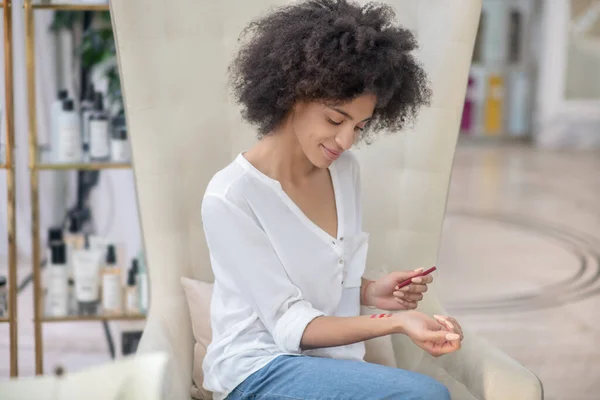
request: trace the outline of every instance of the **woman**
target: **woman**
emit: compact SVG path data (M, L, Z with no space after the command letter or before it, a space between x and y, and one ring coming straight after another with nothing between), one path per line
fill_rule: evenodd
M463 336L459 324L449 316L432 318L414 310L433 277L412 278L412 284L397 291L398 282L415 276L422 270L395 272L376 281L364 280L368 235L362 231L358 162L348 150L358 141L372 138L378 130L397 131L413 120L430 96L425 73L410 54L418 45L410 32L393 24L394 13L390 7L380 4L360 6L341 0L314 0L279 8L248 26L245 33L253 33L230 67L232 87L246 120L257 127L260 140L212 178L203 200L202 215L215 281L211 313L213 337L203 364L206 388L214 392L216 399L268 398L273 399L450 399L447 388L433 379L418 373L363 362L365 340L394 333L406 335L417 345L435 357L458 350ZM398 312L373 317L360 315L360 304Z

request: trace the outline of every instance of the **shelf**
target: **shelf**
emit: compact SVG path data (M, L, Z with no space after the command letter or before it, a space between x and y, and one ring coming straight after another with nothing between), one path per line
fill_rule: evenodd
M34 10L52 10L75 11L109 11L109 5L98 2L98 4L75 4L66 2L59 4L35 3L31 5Z
M73 322L96 321L125 320L145 320L147 316L143 315L99 315L95 316L72 316L60 317L44 316L39 319L40 322Z
M7 317L0 317L0 323L6 323L10 322L10 319Z
M94 170L117 169L131 169L131 163L123 163L101 162L91 162L89 163L75 163L77 164L66 163L62 164L58 163L40 163L33 166L32 169L43 170Z
M53 161L52 152L47 148L41 146L38 150L38 157L36 163L29 169L38 170L94 170L117 169L131 169L131 163L127 162L126 163L109 161L92 161L92 160L73 163L65 163Z

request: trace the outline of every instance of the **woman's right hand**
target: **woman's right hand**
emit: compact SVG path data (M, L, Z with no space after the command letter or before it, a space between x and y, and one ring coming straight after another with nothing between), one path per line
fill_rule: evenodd
M460 349L461 345L461 335L448 331L444 326L434 319L419 311L411 310L393 314L391 318L395 319L398 324L397 333L402 333L406 335L419 347L435 357L450 353Z

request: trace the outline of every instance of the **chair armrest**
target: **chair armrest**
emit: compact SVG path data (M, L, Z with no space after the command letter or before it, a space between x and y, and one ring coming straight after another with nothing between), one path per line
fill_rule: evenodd
M536 375L500 350L476 335L466 333L460 350L454 353L435 358L426 354L425 357L429 358L456 380L462 383L475 398L483 400L536 400L543 399L543 385Z
M393 335L392 340L397 361L398 367L427 374L437 379L448 387L454 400L536 400L543 399L543 385L536 375L503 352L479 336L465 331L465 337L462 343L462 347L459 351L436 358L424 352L403 335ZM428 296L421 303L418 310L430 315L449 315L441 304L435 293L435 281Z

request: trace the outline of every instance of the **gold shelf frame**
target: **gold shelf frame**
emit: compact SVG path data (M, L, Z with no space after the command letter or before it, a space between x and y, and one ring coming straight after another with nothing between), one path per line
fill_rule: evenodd
M71 322L94 321L107 321L116 320L114 321L144 320L146 319L145 315L139 314L141 315L103 315L81 316L72 316L60 317L44 316L40 318L40 321L48 323Z
M18 377L18 348L17 279L17 257L16 234L16 209L15 196L16 188L14 158L14 98L13 75L13 64L12 15L11 0L2 0L4 31L5 106L6 122L5 130L6 138L5 154L6 160L2 167L6 172L7 196L7 229L8 251L8 317L0 322L9 322L10 354L10 377Z
M66 2L62 4L50 4L36 3L32 3L32 9L45 10L52 10L75 11L109 11L109 4L69 4Z
M89 163L67 164L36 163L31 167L38 170L97 170L120 169L130 169L131 165L128 163Z
M53 317L44 315L43 310L43 299L41 286L41 254L39 224L39 172L45 170L88 170L131 169L131 163L123 163L97 162L68 164L48 163L40 162L38 155L37 119L36 100L35 57L35 31L34 19L36 10L102 11L109 11L109 6L105 4L43 4L35 3L31 0L24 0L26 59L27 92L29 125L28 142L31 203L31 219L32 251L34 311L35 375L43 375L43 346L42 323L124 320L146 320L146 315L115 315ZM6 2L11 0L1 0Z

